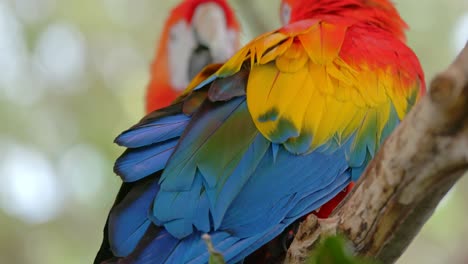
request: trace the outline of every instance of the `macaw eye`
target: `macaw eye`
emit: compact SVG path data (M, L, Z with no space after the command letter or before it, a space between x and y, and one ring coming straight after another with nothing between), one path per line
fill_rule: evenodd
M291 7L290 5L286 3L282 3L281 8L281 21L283 25L285 25L289 23L291 16Z

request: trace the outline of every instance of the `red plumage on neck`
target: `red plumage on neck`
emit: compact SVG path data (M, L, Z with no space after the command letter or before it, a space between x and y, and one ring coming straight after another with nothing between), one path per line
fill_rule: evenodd
M357 23L369 24L382 29L394 35L401 40L405 42L405 31L409 28L403 20L392 2L388 0L298 0L293 2L291 17L291 23L304 19L317 18L329 19L340 18L354 21Z
M226 0L185 0L182 4L175 9L174 12L182 14L186 20L186 21L190 23L192 19L197 6L207 3L214 3L220 6L223 10L225 14L226 18L227 27L234 29L239 29L239 25L236 19L235 20L235 15L233 11L229 6Z

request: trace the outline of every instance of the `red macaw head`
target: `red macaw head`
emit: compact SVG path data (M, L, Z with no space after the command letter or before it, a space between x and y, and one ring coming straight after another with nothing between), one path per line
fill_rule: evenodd
M211 63L219 63L223 62L233 55L240 45L239 30L239 25L232 10L225 0L185 0L172 10L165 24L156 56L151 69L151 80L147 90L146 105L146 111L149 112L168 105L184 90L191 80L202 68Z
M300 20L305 19L327 15L325 16L339 15L343 17L353 18L359 21L365 21L369 23L374 23L395 35L403 41L405 41L405 32L408 27L399 14L395 6L391 0L282 0L280 14L283 25Z

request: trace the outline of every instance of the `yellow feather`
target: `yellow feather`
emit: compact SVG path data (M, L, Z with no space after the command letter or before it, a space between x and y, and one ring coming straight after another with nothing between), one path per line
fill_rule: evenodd
M340 111L342 104L333 99L329 96L325 96L321 98L324 102L324 114L317 127L317 131L313 134L312 149L317 147L330 140L334 136L337 131L335 121L338 116L344 114Z
M216 74L221 77L223 77L231 75L239 71L241 67L244 62L248 57L246 56L249 54L250 50L250 46L246 46L238 52L221 67Z
M261 60L261 58L268 49L278 44L282 41L289 37L281 33L276 32L269 35L264 38L260 41L255 42L254 48L255 47L256 59L259 63Z
M378 106L377 110L378 116L377 122L378 132L378 136L377 140L379 141L381 140L380 136L387 123L389 120L391 111L390 102L389 103L388 101Z
M349 100L345 102L339 101L341 108L340 113L337 117L335 121L335 125L337 133L337 139L339 144L343 144L354 131L357 127L362 119L362 112L366 110L362 108L358 108Z
M338 55L342 45L346 33L347 27L343 25L338 25L332 24L325 22L321 22L311 27L311 31L306 34L299 35L298 37L312 61L317 64L325 65L332 62Z
M361 126L363 118L365 117L366 111L369 109L363 108L357 108L353 105L350 112L345 116L349 117L349 119L345 124L344 128L342 130L341 134L339 134L339 138L343 141L347 140L352 134L356 132L357 129Z
M405 116L407 107L407 101L404 99L402 100L401 96L398 96L397 91L400 88L393 88L393 87L389 89L386 89L388 95L394 106L398 116L401 119ZM390 84L393 85L398 85L398 84L394 82Z
M187 87L181 95L181 97L182 97L192 92L193 89L195 88L202 82L218 71L222 66L222 64L209 64L198 73L191 81Z
M285 56L279 56L276 60L276 66L281 72L288 73L292 73L297 72L302 68L304 68L304 65L307 63L308 59L307 55L304 53L302 57L294 58L288 58Z
M400 119L405 115L412 90L407 88L409 77L383 68L361 64L351 65L340 57L340 51L346 34L347 26L314 20L307 20L292 24L276 32L267 33L257 38L241 50L222 67L216 74L222 77L233 74L239 70L243 63L250 60L251 69L247 86L247 105L256 126L265 137L275 143L283 143L286 148L294 153L306 153L332 140L341 145L354 134L357 139L366 139L368 144L379 144L381 134L390 117L392 104Z
M326 114L325 101L322 95L320 94L318 89L315 86L314 92L308 104L305 116L304 117L303 131L301 131L301 134L312 136L312 139L310 149L312 150L318 146L322 142L319 142L319 138L327 138L323 134L328 132L324 131L319 131L318 129L324 115Z
M280 71L285 72L292 73L300 70L307 63L308 59L307 53L304 50L304 49L300 43L293 43L285 52L276 59L276 65Z
M261 63L259 64L266 64L272 61L282 54L290 47L293 42L293 38L290 38L285 41L277 46L273 48L272 48L263 55L259 62Z
M253 66L250 72L246 90L248 94L247 99L247 105L250 113L254 122L261 133L265 136L271 132L274 128L274 122L259 122L258 120L260 116L265 111L266 95L270 93L264 88L271 88L274 84L276 78L279 73L274 64L270 63L265 65L259 66Z
M289 105L281 112L282 118L291 121L299 131L301 131L303 123L305 113L307 109L308 104L313 94L314 89L308 89L313 85L314 81L311 77L307 72L305 67L299 71L291 81L290 86L291 93L295 93L295 96Z
M286 50L282 56L289 59L297 59L305 56L306 57L307 57L307 53L305 52L304 48L301 44L296 42L297 43L293 43L288 50Z
M302 86L306 78L307 71L304 69L294 73L285 73L278 70L274 64L266 64L268 65L256 66L252 68L247 88L249 94L247 98L249 110L252 114L253 119L259 130L271 140L275 141L273 134L277 132L279 122L284 120L283 115L287 110L289 105L293 103L296 104L294 100L301 91ZM300 127L300 120L296 123L292 123L296 127ZM260 78L253 77L259 74Z

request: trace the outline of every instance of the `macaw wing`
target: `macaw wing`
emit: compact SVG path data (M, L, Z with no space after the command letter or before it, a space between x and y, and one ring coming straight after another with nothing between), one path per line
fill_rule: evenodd
M215 245L229 260L241 258L275 237L296 219L320 206L339 192L350 182L350 176L343 152L337 152L331 155L317 152L309 155L297 156L287 151L284 147L273 144L260 134L253 122L247 109L245 96L239 96L225 102L213 102L206 100L197 112L192 116L187 126L160 177L158 186L150 187L131 203L122 203L124 206L116 206L110 218L111 228L115 233L110 239L114 239L114 251L123 256L134 250L143 236L142 230L146 230L149 220L165 229L152 244L144 248L143 253L136 258L144 260L160 257L162 253L159 244L168 239L164 234L168 233L181 241L167 259L168 263L205 262L208 255L200 236L201 232L211 233L216 240ZM134 160L133 151L138 157L140 148L158 148L158 143L152 143L148 146L127 150L119 160L117 166L129 158ZM153 169L144 168L147 174L159 169L159 165L153 162ZM119 171L124 180L131 177ZM146 160L148 156L142 155L141 159ZM143 177L138 180L142 182L147 178ZM154 126L155 131L161 128ZM135 127L135 131L141 128Z
M247 106L255 125L262 135L275 144L281 144L292 153L305 154L315 150L324 151L334 151L343 146L348 141L352 141L346 151L348 163L353 168L365 167L367 162L375 153L381 143L396 126L424 91L424 79L417 57L408 47L388 33L371 29L344 21L327 22L311 18L291 24L279 30L262 36L245 47L213 75L221 77L230 76L242 67L249 68L249 77L246 86ZM244 60L239 59L240 54L244 56Z
M126 181L139 184L111 212L109 219L109 237L114 254L118 256L126 256L137 248L152 222L166 229L156 236L162 240L155 240L156 246L167 238L164 232L183 241L174 252L186 252L180 256L172 255L167 258L200 260L207 257L203 243L199 238L201 232L210 232L215 238L230 235L215 245L231 258L244 256L276 236L293 221L307 212L317 208L341 190L350 180L343 152L328 156L321 153L305 156L296 156L277 144L273 144L258 132L248 111L245 96L235 96L231 94L231 99L224 102L212 102L207 99L191 117L183 114L183 102L178 106L174 106L179 112L168 109L162 109L152 115L157 117L147 117L138 125L123 133L116 141L122 145L131 147L116 161L116 172ZM202 243L198 251L185 251L188 241ZM161 149L167 148L170 155L161 155ZM218 87L221 83L215 81L209 87ZM193 96L197 93L207 93L201 89L188 96ZM166 164L160 178L161 164ZM185 125L184 132L180 134L180 127ZM172 128L173 134L166 131L168 127ZM154 257L162 255L154 251ZM173 141L178 141L174 148Z
M317 20L305 20L261 36L241 50L229 61L208 77L190 86L180 101L180 108L170 114L147 119L120 136L117 141L130 147L116 163L116 172L126 181L141 181L155 173L162 173L151 182L158 181L148 197L126 205L114 212L114 227L109 229L114 232L113 251L118 255L124 256L137 247L136 241L144 236L140 231L148 219L157 226L164 227L142 251L145 261L162 256L161 243L170 235L174 245L171 255L165 255L166 263L204 263L208 259L199 235L205 231L214 237L216 247L224 253L228 262L239 260L277 235L288 225L301 216L319 207L334 196L350 182L352 175L358 176L381 142L397 124L420 94L418 90L422 78L409 70L415 64L401 65L397 63L402 55L415 56L411 52L395 53L393 49L397 44L382 35L365 37L354 24L339 23L333 24ZM149 211L139 210L136 223L123 227L125 215L131 213L136 203ZM385 65L378 64L378 55L386 57ZM369 60L364 54L375 58Z
M116 257L129 255L135 249L151 223L149 212L155 197L159 190L159 180L161 172L174 150L180 136L189 122L192 114L201 104L202 98L206 97L206 91L200 90L185 96L176 103L167 107L157 110L144 117L140 122L117 137L115 143L128 148L115 163L114 170L124 181L109 215L104 232L106 242L102 245L109 248ZM102 254L98 254L96 261L102 260L107 253L105 249L101 249Z

